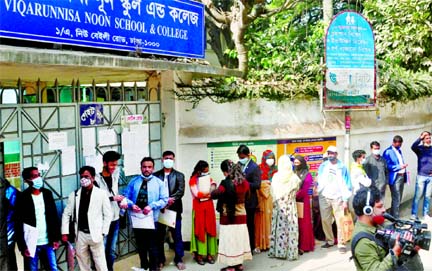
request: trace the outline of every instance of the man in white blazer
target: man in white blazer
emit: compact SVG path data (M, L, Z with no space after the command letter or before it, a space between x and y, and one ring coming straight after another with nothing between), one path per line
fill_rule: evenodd
M73 192L69 196L68 203L63 213L62 220L62 240L66 242L68 240L69 228L69 223L71 219L75 221L76 243L76 254L80 270L91 271L90 251L97 270L107 270L107 263L105 257L104 240L104 236L108 234L109 229L112 217L112 211L110 203L105 191L98 188L93 184L95 179L95 168L88 166L84 166L79 170L80 178L81 188Z

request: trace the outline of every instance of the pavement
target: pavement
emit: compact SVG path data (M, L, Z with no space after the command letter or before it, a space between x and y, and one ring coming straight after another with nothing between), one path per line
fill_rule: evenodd
M351 257L350 242L347 247L349 252L343 254L339 253L336 246L327 249L321 248L322 242L316 240L315 251L302 254L298 260L292 261L269 258L265 252L253 255L253 260L244 262L245 271L260 271L264 270L279 271L285 271L289 270L298 271L320 270L327 271L336 271L340 270L347 271L356 270L354 262L348 259ZM197 271L216 271L226 266L217 262L214 264L198 265L192 258L190 252L186 251L183 259L186 265L186 270ZM130 270L134 270L133 267L139 267L139 256L136 254L120 260L115 263L114 269L123 271ZM428 271L432 271L432 246L430 251L420 250L420 256L423 262L424 270ZM165 271L171 271L178 270L172 261L174 256L173 250L166 250L167 265L162 269ZM408 220L410 216L410 209L406 205L401 214L402 218ZM421 221L428 224L428 230L432 231L432 219Z

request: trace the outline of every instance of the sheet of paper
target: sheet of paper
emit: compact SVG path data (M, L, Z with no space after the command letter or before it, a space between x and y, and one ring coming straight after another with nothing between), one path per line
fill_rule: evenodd
M158 220L158 222L173 228L175 228L176 224L176 217L177 213L175 211L167 209L163 212L164 213L160 212Z
M149 156L149 146L148 131L149 127L147 123L142 125L133 125L128 129L123 129L121 136L123 160L124 166L123 170L124 170L126 176L141 174L140 167L140 162L143 157Z
M49 150L55 150L62 149L66 147L67 147L67 132L51 132L53 133L48 133L48 136Z
M62 175L68 175L75 174L76 172L76 156L75 146L70 146L65 148L64 149L63 147L61 156L62 166Z
M155 225L153 217L153 213L152 210L149 214L145 215L142 213L140 213L130 212L130 214L132 225L133 228L142 229L155 229Z
M96 155L96 148L95 150L96 144L96 131L94 127L90 128L82 128L82 136L83 152L83 156L87 156Z
M98 133L98 138L99 146L103 146L116 145L117 143L117 134L115 130L113 129L106 129L104 130L99 130Z
M200 192L206 193L210 193L211 183L211 178L208 174L207 176L203 176L198 178L198 188Z
M34 258L36 249L38 237L38 232L37 228L30 225L24 223L23 225L24 239L28 249L30 253L30 257Z

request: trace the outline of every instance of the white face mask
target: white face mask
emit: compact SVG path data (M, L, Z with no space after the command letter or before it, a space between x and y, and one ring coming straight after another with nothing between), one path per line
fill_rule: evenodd
M87 187L91 185L92 181L90 179L86 178L81 178L80 181L81 186L83 187Z
M165 168L169 169L173 168L174 164L174 160L170 159L165 159L163 162L164 169Z
M32 180L33 184L32 186L33 188L38 190L43 187L43 182L44 184L42 177L41 178L40 176Z
M206 176L211 174L208 172L203 172L202 171L201 176Z
M380 149L373 149L372 152L372 154L376 155L380 155Z
M363 158L361 161L361 164L365 164L366 160L366 159Z
M270 167L274 165L274 163L275 159L266 159L266 164Z

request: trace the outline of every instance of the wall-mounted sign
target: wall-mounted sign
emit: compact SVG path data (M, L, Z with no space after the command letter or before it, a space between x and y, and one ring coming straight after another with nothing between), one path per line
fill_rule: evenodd
M336 15L331 22L327 31L325 41L325 61L326 65L324 91L324 106L326 109L343 108L362 108L375 106L376 100L376 78L375 55L375 47L374 36L371 25L362 15L356 12L349 11L345 11Z
M137 51L145 53L197 58L204 58L205 44L204 21L204 4L189 0L174 0L154 1L132 0L68 0L56 1L34 0L6 0L0 2L0 36L4 37L38 41L128 51Z
M81 104L80 107L80 122L81 126L86 126L99 125L104 123L103 112L103 105L101 104Z

